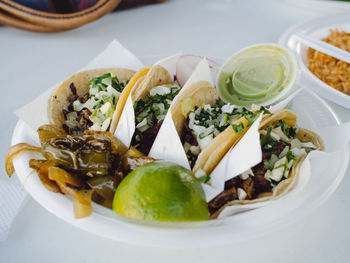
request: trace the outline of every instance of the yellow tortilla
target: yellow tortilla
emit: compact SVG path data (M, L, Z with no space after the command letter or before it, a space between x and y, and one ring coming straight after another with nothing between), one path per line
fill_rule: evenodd
M156 65L151 67L147 73L147 74L141 82L138 87L135 88L132 94L132 99L134 102L145 98L152 88L158 86L162 85L173 84L173 78L165 68L159 65Z
M177 97L172 107L172 117L179 136L181 136L186 119L191 111L195 110L195 106L202 106L206 104L215 105L215 104L219 97L216 89L212 87L210 83L205 81L201 81L193 85L188 89ZM248 129L248 121L243 117L233 123L237 125L242 122L244 126L244 130L240 133L235 132L231 125L213 139L207 147L201 151L192 170L194 173L202 169L206 174L210 174L221 160L229 149L237 143L241 137L245 134Z
M117 103L114 115L111 124L110 130L114 133L118 124L127 99L134 86L137 85L138 81L139 81L144 78L147 73L149 72L150 68L148 67L144 67L133 76L127 85L123 90Z
M260 202L268 201L276 199L290 191L294 186L296 182L300 167L303 161L306 157L306 154L298 157L289 174L289 177L281 182L274 188L272 192L268 192L260 194L256 199L250 200L234 200L226 204L213 214L212 213L211 218L217 218L224 208L228 206L252 204ZM284 120L288 126L295 126L297 118L295 114L289 110L285 109L278 113L266 117L261 121L259 129L263 129L272 125L280 120ZM311 142L318 148L315 150L324 150L324 145L322 139L315 133L306 129L299 128L296 136L301 142Z
M49 100L48 107L48 116L50 124L54 124L62 127L65 121L64 116L62 110L67 108L69 104L68 97L72 94L70 86L73 82L78 96L82 96L86 94L89 90L88 83L92 78L100 76L106 73L111 73L117 76L120 82L131 79L135 73L135 71L127 69L121 68L106 68L104 69L99 69L84 71L73 75L64 81L60 86L56 88L53 94ZM109 130L113 133L115 131ZM114 114L115 115L117 111L115 111Z

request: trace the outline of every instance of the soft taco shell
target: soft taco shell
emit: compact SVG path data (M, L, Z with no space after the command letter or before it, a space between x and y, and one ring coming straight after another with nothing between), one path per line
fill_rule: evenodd
M151 67L144 78L140 83L133 91L132 95L132 99L133 101L137 101L145 98L152 88L161 85L173 84L173 80L168 71L163 67L159 65L156 65Z
M250 200L234 200L226 204L213 214L212 213L211 218L217 218L224 208L228 206L252 204L260 202L270 201L276 199L290 191L294 186L296 182L300 167L303 161L306 157L306 154L298 157L289 174L289 177L278 184L273 190L273 192L268 192L260 194L256 199ZM286 109L278 113L266 117L261 121L260 128L261 129L272 125L280 120L284 120L288 126L294 126L296 123L296 115L289 110ZM324 145L322 139L315 133L306 129L299 128L296 136L300 141L305 142L311 142L318 148L315 150L324 150Z
M202 81L196 83L176 98L172 107L172 117L178 133L181 136L186 119L191 111L195 110L195 106L202 106L206 104L215 105L215 104L219 97L216 89L212 87L210 83L206 81ZM213 139L209 145L200 153L192 170L194 173L201 169L207 174L210 174L221 160L229 149L236 144L248 129L248 122L243 116L233 124L238 124L243 123L245 128L240 134L236 133L231 125Z
M99 69L84 71L73 75L67 79L54 90L53 94L49 100L48 107L48 113L49 123L57 125L61 127L65 121L62 111L64 109L69 105L68 97L71 95L71 91L70 87L71 83L74 83L76 90L78 96L82 96L89 91L88 83L92 78L100 76L106 73L111 73L117 76L119 81L122 82L126 80L130 80L135 73L135 71L127 69L121 68L107 68L103 69Z
M139 71L132 77L127 85L123 90L117 103L114 115L111 123L111 127L110 130L114 132L116 131L116 128L118 124L123 110L127 100L134 86L138 86L140 82L144 79L145 75L149 72L150 68L146 66Z

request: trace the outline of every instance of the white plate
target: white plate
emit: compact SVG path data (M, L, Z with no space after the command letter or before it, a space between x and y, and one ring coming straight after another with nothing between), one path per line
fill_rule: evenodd
M336 29L343 30L350 33L350 20L349 14L339 14L330 16L322 17L292 27L283 34L279 40L279 44L283 45L291 49L296 54L301 71L302 72L300 80L301 84L314 90L318 94L330 100L347 108L350 108L350 96L339 91L328 85L316 77L308 68L307 53L308 47L295 41L292 37L294 33L299 33L307 35L317 39L321 39L328 36L330 29Z
M18 176L24 187L35 200L54 215L75 226L87 231L110 239L128 243L146 246L194 248L201 247L209 247L243 241L275 231L292 223L320 205L333 193L343 178L349 159L349 149L338 152L337 162L332 163L332 174L321 171L312 175L303 189L297 193L291 193L267 206L222 219L198 223L169 223L147 222L127 219L110 210L95 204L93 206L93 214L87 218L75 219L73 213L73 203L71 197L50 192L43 186L36 174L29 175L31 170L28 166L28 162L34 156L28 153L19 156L13 161ZM311 91L304 90L295 97L290 107L299 117L298 121L300 126L316 131L323 126L336 125L340 122L333 110L321 99ZM38 144L37 134L27 126L23 121L19 121L13 133L12 144L23 142L34 143Z
M292 5L303 8L316 10L324 12L342 12L349 11L350 9L350 2L337 1L333 0L284 0L287 2Z

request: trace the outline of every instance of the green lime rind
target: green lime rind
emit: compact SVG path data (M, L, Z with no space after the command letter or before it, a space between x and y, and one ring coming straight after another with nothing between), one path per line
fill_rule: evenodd
M174 163L163 161L156 161L140 167L128 174L118 187L114 197L113 206L113 210L118 213L127 217L138 219L160 221L197 221L208 220L209 213L204 191L200 183L190 171Z

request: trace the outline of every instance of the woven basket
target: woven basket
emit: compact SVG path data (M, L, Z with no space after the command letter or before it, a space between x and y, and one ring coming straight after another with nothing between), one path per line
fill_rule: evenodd
M29 31L46 33L49 32L56 32L68 30L75 28L93 21L113 10L122 0L99 0L92 6L84 10L67 14L47 13L49 12L40 11L27 7L10 0L0 0L0 23L10 26ZM124 0L120 7L126 8L140 4L162 2L165 0L153 0L149 1L145 0Z

